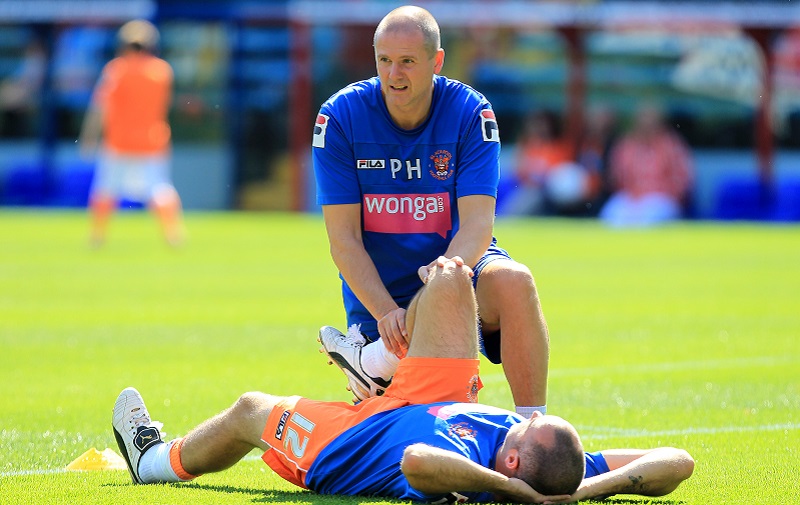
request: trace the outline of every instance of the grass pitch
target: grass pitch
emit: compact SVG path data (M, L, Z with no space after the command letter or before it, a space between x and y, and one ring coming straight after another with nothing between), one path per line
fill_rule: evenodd
M110 427L111 407L120 389L133 384L143 393L154 418L164 422L168 438L180 434L231 404L243 391L254 390L347 401L344 377L317 352L316 333L321 324L344 325L336 270L329 257L323 224L319 216L270 214L187 214L190 242L178 251L161 244L154 219L143 213L122 213L114 219L108 244L98 251L87 248L87 219L83 213L0 211L0 497L2 504L97 503L383 503L375 499L320 496L297 489L274 476L255 453L226 473L204 476L191 484L134 486L125 471L65 472L66 465L89 448L116 448ZM687 449L697 460L695 475L674 493L652 503L798 503L800 491L800 227L691 222L650 230L609 230L592 221L546 220L499 220L496 232L502 245L534 271L552 337L548 411L571 420L581 432L586 448L675 446ZM501 368L484 362L482 402L508 408L513 404ZM622 496L608 500L617 503L649 503L649 499Z

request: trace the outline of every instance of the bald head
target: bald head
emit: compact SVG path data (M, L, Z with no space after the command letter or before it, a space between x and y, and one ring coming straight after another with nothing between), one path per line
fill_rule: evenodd
M378 39L385 33L396 32L412 33L416 32L420 32L423 37L425 51L432 58L440 48L441 44L440 30L438 24L433 16L426 10L420 7L412 6L404 6L393 10L384 17L378 25L374 35L373 44L376 44Z
M119 29L118 36L119 43L122 48L154 52L159 41L159 30L150 22L143 19L136 19L126 23Z

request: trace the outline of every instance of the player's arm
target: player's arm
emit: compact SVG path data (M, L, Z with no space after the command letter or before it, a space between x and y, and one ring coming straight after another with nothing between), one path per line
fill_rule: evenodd
M459 230L454 236L446 252L443 256L449 258L460 257L468 266L473 267L487 250L492 241L496 198L485 195L469 195L458 199L458 210L460 218ZM437 260L436 259L418 271L421 278L425 283L428 271L435 267Z
M634 494L646 496L662 496L670 493L676 489L680 483L692 475L694 467L694 460L685 450L668 447L647 450L621 449L601 451L610 471L584 480L569 501L576 501L588 499L602 499L617 494Z
M458 198L457 203L460 222L459 229L454 236L444 256L451 258L459 255L469 265L473 267L486 251L492 240L494 221L496 198L486 195L471 195Z
M379 329L384 342L391 351L401 356L407 347L405 321L405 310L398 307L390 294L385 288L373 262L363 245L361 227L361 205L357 204L323 205L322 210L329 241L332 259L345 280L356 296L379 323Z
M102 109L96 104L92 103L87 109L82 124L79 136L79 146L80 154L85 158L90 158L96 150L102 133L103 121L103 116Z
M522 480L508 477L500 473L480 465L460 454L423 444L413 444L405 449L401 465L401 470L411 486L421 492L428 494L437 494L455 492L487 492L495 494L500 499L520 502L541 503L566 497L548 497L537 492Z
M459 169L456 177L457 207L459 218L459 227L443 256L450 258L459 256L472 268L487 250L492 240L496 202L496 197L499 180L499 162L500 144L496 121L488 103L481 103L470 120L470 124L463 125L467 134L459 144Z

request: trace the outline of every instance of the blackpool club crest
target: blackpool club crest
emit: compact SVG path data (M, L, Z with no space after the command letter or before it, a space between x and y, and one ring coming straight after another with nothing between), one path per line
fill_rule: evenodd
M433 169L428 172L435 178L439 180L446 180L453 174L453 170L450 165L450 163L452 156L450 152L446 150L437 150L430 158L433 163Z

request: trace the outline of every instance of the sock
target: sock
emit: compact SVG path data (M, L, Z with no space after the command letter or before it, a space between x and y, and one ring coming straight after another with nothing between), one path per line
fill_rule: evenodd
M399 364L400 359L389 351L381 341L366 344L362 349L361 358L361 366L365 373L371 377L377 378L379 377L385 380L389 380L395 373Z
M542 415L546 414L546 404L541 406L515 406L516 413L526 418L526 419L530 419L535 411L541 412Z
M165 482L180 482L194 479L196 476L192 475L185 471L180 463L180 449L182 445L183 439L177 439L170 442L159 444L146 452L140 460L138 472L141 480L146 483Z

